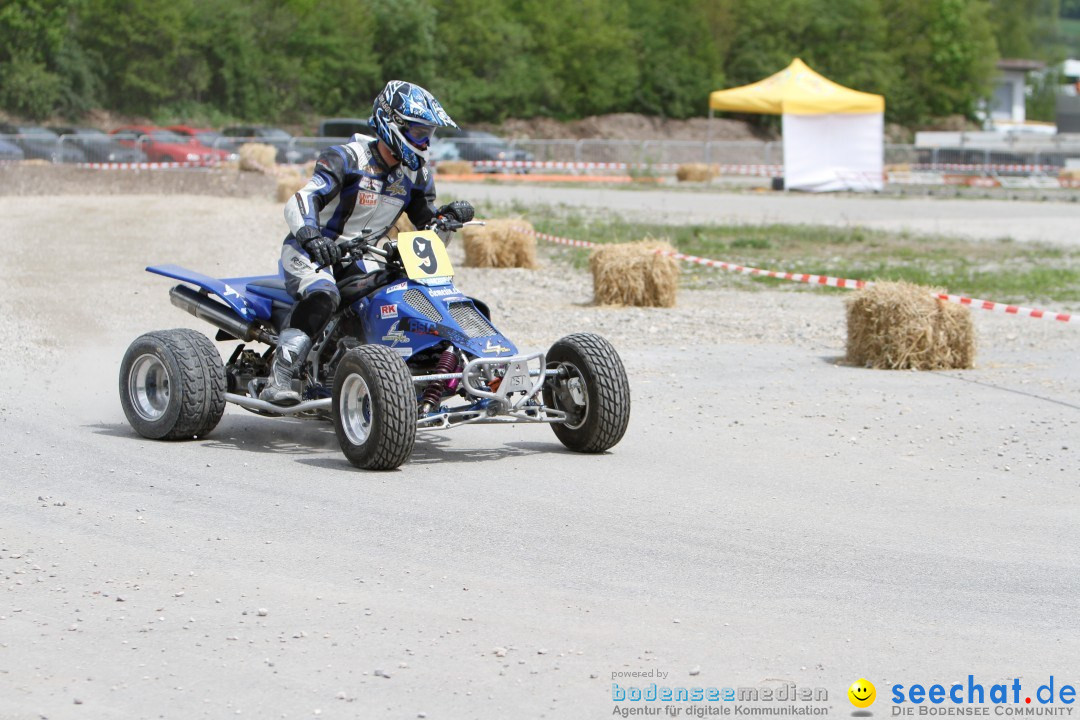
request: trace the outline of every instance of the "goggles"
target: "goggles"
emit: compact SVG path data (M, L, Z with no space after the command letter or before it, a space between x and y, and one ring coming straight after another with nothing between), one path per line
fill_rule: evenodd
M421 123L402 121L397 123L401 131L410 142L419 147L424 147L429 143L435 131L435 127Z

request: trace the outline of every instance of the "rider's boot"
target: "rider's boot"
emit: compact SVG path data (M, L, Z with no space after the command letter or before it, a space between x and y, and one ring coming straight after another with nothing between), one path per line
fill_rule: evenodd
M293 383L312 345L312 339L300 329L288 328L281 332L278 345L275 351L270 370L268 383L259 395L259 399L272 403L289 405L299 403L301 399L300 394L293 388Z

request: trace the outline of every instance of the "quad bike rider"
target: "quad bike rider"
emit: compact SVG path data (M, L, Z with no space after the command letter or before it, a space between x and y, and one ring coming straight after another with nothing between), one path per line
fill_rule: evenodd
M341 303L337 281L346 276L363 272L354 262L342 263L342 245L362 236L383 237L404 211L416 227L434 229L445 242L452 234L441 226L447 220L460 224L473 220L473 206L461 200L436 209L434 179L426 163L433 134L440 127L458 127L428 90L414 84L392 80L376 98L369 123L378 136L373 142L359 135L346 144L331 146L319 156L312 179L285 204L284 215L291 231L283 243L280 260L287 290L297 301L283 329L272 360L269 381L258 397L262 400L282 405L299 403L301 399L293 384L313 342ZM386 275L377 269L364 277L372 290L385 282Z
M217 342L238 341L224 362L218 347L205 334L186 328L146 332L130 344L120 365L119 399L130 424L143 438L173 440L200 438L215 429L228 402L263 416L330 419L347 461L364 470L391 470L409 461L418 431L439 431L468 424L547 423L564 446L575 452L604 453L620 441L629 425L630 395L627 373L617 352L605 338L592 333L573 333L560 338L546 351L521 350L492 324L485 305L457 289L444 238L473 219L473 207L464 201L435 209L433 179L423 160L435 129L454 125L438 103L422 87L395 81L376 99L372 120L378 140L358 136L321 154L312 179L285 206L289 230L275 274L218 278L174 264L148 265L146 271L179 281L168 293L172 304L217 328ZM421 230L389 239L385 234L404 211ZM265 352L249 348L249 342L267 345Z

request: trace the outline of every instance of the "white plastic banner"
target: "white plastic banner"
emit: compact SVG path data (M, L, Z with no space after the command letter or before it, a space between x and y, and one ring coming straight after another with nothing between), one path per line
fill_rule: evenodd
M868 114L783 115L784 180L786 188L814 192L843 191L879 191L883 189L884 134L883 114Z

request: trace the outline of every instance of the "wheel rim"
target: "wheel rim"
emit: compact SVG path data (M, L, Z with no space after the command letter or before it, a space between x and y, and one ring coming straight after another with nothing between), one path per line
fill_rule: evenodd
M581 428L589 417L589 399L588 388L583 375L579 368L571 362L559 362L556 368L565 370L567 374L566 378L558 381L553 387L552 398L555 409L565 412L568 419L562 424L568 428L574 430ZM571 383L576 383L582 402L577 402L571 389Z
M149 421L159 420L166 413L171 395L168 370L160 358L152 354L143 354L135 361L129 374L129 396L136 413L142 418Z
M370 390L366 381L358 374L352 374L346 378L343 384L340 403L340 417L342 426L347 437L352 444L357 445L363 444L370 434L373 417L373 405Z

